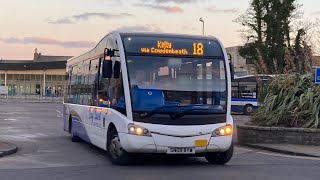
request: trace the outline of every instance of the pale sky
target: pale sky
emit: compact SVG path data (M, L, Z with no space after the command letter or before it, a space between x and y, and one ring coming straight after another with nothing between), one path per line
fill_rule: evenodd
M153 31L177 33L190 34L201 34L202 30L202 24L198 21L201 16L205 22L205 34L215 36L221 40L226 47L241 45L243 44L239 31L241 27L232 21L246 10L249 5L249 0L0 0L0 58L5 59L17 59L21 60L33 58L33 52L36 47L41 54L51 55L69 55L74 56L79 55L93 48L107 33L117 29L126 29L140 31ZM316 18L320 18L320 1L316 0L297 0L303 6L301 10L304 11L304 18L311 20Z

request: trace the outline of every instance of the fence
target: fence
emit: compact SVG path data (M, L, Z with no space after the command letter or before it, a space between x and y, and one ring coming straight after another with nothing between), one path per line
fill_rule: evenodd
M19 95L11 94L5 95L7 94L0 94L0 102L49 102L62 103L63 101L63 94L65 94L61 91L59 91L59 93L46 92L45 95L37 94L21 94Z

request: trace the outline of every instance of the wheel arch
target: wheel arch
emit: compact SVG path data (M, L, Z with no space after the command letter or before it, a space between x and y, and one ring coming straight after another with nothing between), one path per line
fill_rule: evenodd
M118 132L116 127L114 123L112 122L110 122L107 129L107 138L110 137L112 131L114 131Z
M253 106L251 107L255 106L251 103L246 103L244 107L249 106Z

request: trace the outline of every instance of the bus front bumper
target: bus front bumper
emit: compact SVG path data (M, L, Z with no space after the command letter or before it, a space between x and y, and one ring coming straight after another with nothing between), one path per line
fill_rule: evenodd
M184 148L193 149L192 154L199 154L211 152L223 152L227 150L231 146L232 140L232 136L227 136L211 137L211 134L197 136L187 137L176 137L165 135L156 134L152 134L152 137L146 136L140 136L123 133L119 133L120 141L122 146L127 152L134 153L156 153L169 154L171 148ZM199 144L198 142L202 142Z

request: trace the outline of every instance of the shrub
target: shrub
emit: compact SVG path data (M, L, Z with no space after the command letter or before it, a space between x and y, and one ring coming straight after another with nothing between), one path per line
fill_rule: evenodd
M311 78L307 76L303 76L299 74L290 74L288 75L282 75L278 76L266 87L265 87L261 97L261 107L257 111L252 114L252 122L257 125L270 126L297 127L310 128L320 128L319 120L320 102L320 86L311 81Z

